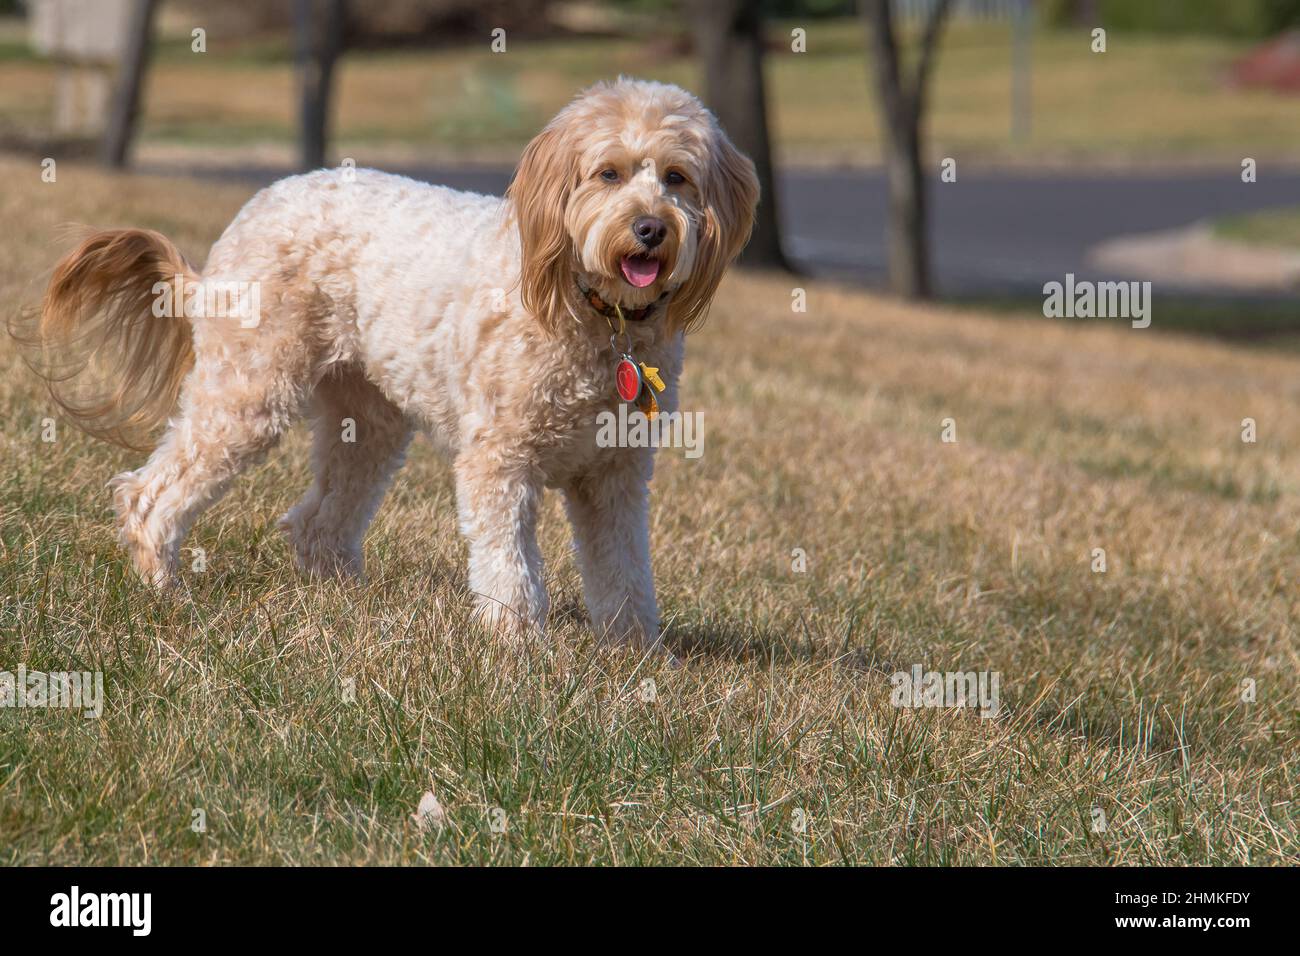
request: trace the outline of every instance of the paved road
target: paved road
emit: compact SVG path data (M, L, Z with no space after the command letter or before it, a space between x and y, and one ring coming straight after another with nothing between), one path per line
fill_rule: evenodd
M963 295L1041 294L1042 283L1072 272L1078 277L1101 277L1085 263L1088 250L1097 242L1121 235L1175 228L1207 218L1283 205L1300 205L1300 171L1276 172L1261 168L1258 183L1242 184L1237 167L1227 167L1221 175L1148 171L1105 174L1011 172L960 174L957 183L933 182L933 238L937 286L941 293ZM811 273L875 283L883 281L887 261L883 234L886 200L884 175L876 171L810 171L788 171L779 182L786 241L795 260ZM417 178L481 192L501 193L509 179L508 169L434 169L397 170ZM262 183L277 179L284 171L245 169L221 175Z
M932 230L937 282L943 292L982 294L1019 290L1041 291L1042 284L1072 271L1078 276L1096 275L1085 260L1091 246L1114 236L1175 228L1208 218L1284 204L1300 205L1300 171L1263 177L1259 182L1243 185L1235 168L1220 176L1145 172L1108 175L998 173L959 175L957 183L934 182ZM782 183L783 213L793 254L802 262L816 262L830 272L860 271L877 280L884 275L886 253L881 229L886 211L885 183L881 174L836 172L814 175L791 174Z

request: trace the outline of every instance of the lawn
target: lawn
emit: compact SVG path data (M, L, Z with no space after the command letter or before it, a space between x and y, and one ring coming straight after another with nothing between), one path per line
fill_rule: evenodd
M937 64L930 122L934 154L978 162L1186 161L1239 163L1243 155L1274 162L1300 159L1294 132L1295 101L1291 97L1234 88L1224 81L1230 65L1249 45L1227 38L1111 34L1106 53L1092 53L1088 30L1038 30L1032 39L1032 131L1020 141L1011 139L1011 46L1008 26L958 21L949 26ZM513 161L523 143L579 89L596 80L625 73L700 87L699 65L663 37L612 40L508 38L506 53L492 53L486 36L481 44L440 49L349 53L341 63L337 109L337 153L369 163L379 156L419 159ZM287 151L293 139L294 89L288 40L209 35L207 53L191 53L187 36L163 42L147 89L143 125L145 153L207 159L254 146ZM879 155L879 134L859 23L821 20L803 24L773 23L768 65L773 134L780 159L794 162L875 162ZM0 51L0 135L37 138L52 114L54 66L31 57L11 29ZM790 52L790 29L807 29L807 52Z
M1267 246L1300 249L1300 206L1290 208L1274 209L1243 215L1224 218L1215 223L1215 231L1218 236L1247 243Z
M541 528L555 608L548 636L512 644L473 628L447 467L420 441L367 539L368 585L318 585L299 579L271 522L309 482L301 429L196 526L183 593L162 600L130 579L114 543L105 480L141 459L44 422L53 412L6 342L1 346L0 669L102 671L106 698L99 720L57 710L0 710L0 863L1283 864L1300 859L1300 663L1296 627L1300 573L1300 358L1101 322L1067 324L904 305L824 283L806 283L807 312L792 311L789 280L734 275L690 347L682 406L705 413L703 457L661 451L653 491L652 545L670 646L685 666L594 648L579 611L579 586L558 501L548 500ZM247 195L242 188L181 180L120 178L61 162L56 183L42 183L36 163L0 158L0 217L12 227L0 258L0 293L10 307L32 300L61 249L61 223L136 224L167 230L197 262ZM997 673L1001 711L892 706L890 676L913 669ZM445 808L444 826L422 830L411 817L426 790ZM1241 441L1244 418L1256 421L1258 442Z

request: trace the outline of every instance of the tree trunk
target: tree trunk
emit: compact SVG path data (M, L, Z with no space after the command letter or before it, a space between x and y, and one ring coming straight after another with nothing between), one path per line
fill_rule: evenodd
M294 10L297 47L297 63L300 93L299 166L301 170L311 170L325 166L328 141L330 105L334 65L341 47L345 0L295 0Z
M1070 22L1077 26L1095 27L1100 26L1099 19L1099 6L1097 0L1074 0L1070 5Z
M937 0L925 24L916 66L910 79L901 63L890 0L860 0L860 10L872 50L872 70L878 101L889 196L888 246L890 287L896 294L911 299L926 299L932 294L928 231L928 202L927 185L922 166L924 117L927 83L939 35L952 0Z
M903 117L903 128L895 130L887 147L886 158L889 200L888 253L890 287L896 294L909 299L925 299L932 295L928 238L928 195L922 169L919 124L917 120Z
M107 126L102 145L102 161L108 166L119 169L126 165L136 130L140 101L148 67L156 0L136 0L131 8L126 40L117 75Z
M765 268L790 269L782 250L774 170L772 162L763 71L764 44L763 21L757 0L691 0L689 8L705 73L704 98L735 145L754 162L762 193L753 234L739 261L744 265Z

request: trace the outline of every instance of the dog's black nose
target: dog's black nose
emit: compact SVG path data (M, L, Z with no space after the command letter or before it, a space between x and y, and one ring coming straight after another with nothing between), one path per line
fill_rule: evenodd
M666 236L667 228L665 224L661 219L654 217L640 217L635 220L632 226L634 234L646 248L652 249L660 245Z

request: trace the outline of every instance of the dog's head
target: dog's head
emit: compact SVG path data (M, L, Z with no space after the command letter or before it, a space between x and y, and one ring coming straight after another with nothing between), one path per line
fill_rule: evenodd
M555 117L526 148L507 194L513 205L521 241L521 292L524 305L544 322L553 323L581 307L576 292L579 279L606 301L630 311L655 302L668 292L667 321L671 330L686 329L703 315L728 264L738 255L750 236L759 190L753 164L732 145L711 113L695 97L676 86L624 79L587 90Z

